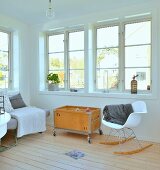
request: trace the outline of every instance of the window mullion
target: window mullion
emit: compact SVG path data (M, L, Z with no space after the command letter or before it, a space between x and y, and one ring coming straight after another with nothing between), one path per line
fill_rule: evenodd
M69 34L66 30L64 34L64 71L65 77L64 82L65 80L64 85L65 90L68 90L69 88L69 52L68 54L69 48Z
M50 70L49 69L49 35L47 35L46 40L46 49L47 47L46 51L46 55L47 57L46 62L45 66L46 64L46 69L45 69L47 74L44 75L48 75ZM48 85L46 77L43 78L46 80L45 83L45 88L47 88L47 83Z
M121 91L123 92L125 88L125 26L122 22L120 25L120 30L119 37L120 35L119 39L120 41L120 45L119 47L120 51L119 55L120 54L119 58L120 60L120 68L119 66L120 70L119 68L120 74L120 91Z
M11 53L12 45L11 47L12 42L11 38L11 34L10 32L8 36L9 36L8 48L9 46L8 53L8 74L9 72L8 77L8 88L11 89L13 88L13 86L11 78L12 77L11 72Z
M93 50L94 48L93 52L94 60L92 61L94 61L93 65L95 69L94 68L93 74L94 72L93 86L94 84L93 90L96 91L97 89L97 70L96 72L97 66L96 64L97 60L97 29L94 29L94 33L93 36L94 34L93 43Z

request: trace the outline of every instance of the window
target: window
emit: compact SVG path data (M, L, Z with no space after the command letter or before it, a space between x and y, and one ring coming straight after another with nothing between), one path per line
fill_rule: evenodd
M138 75L137 79L138 81L138 89L141 90L147 90L147 86L151 86L151 21L143 21L145 22L140 22L125 24L125 89L130 89L130 83L128 80L132 78L134 75Z
M108 27L103 27L97 28L97 46L96 53L97 51L96 60L96 89L104 90L111 90L118 89L119 65L119 36L118 38L119 32L119 27L117 26L110 26Z
M151 74L152 68L152 41L151 43L152 35L151 30L152 24L149 16L139 16L135 18L125 18L122 20L117 20L109 21L104 23L100 22L92 27L88 27L88 33L85 34L84 29L81 28L50 33L48 35L48 72L58 73L61 81L60 86L61 90L66 90L75 89L79 90L84 89L88 92L114 92L123 93L130 92L131 86L131 80L135 75L138 85L138 93L150 93L153 87ZM85 69L85 60L87 60L88 65ZM85 58L84 54L89 55Z
M48 71L49 73L53 72L54 73L58 73L61 82L60 83L60 88L67 90L74 88L75 89L83 89L84 87L84 31L82 30L76 30L72 31L66 31L62 33L60 33L48 35L48 59L49 57L48 64L49 62Z
M117 91L121 91L130 90L131 86L130 85L131 80L134 75L138 75L137 79L138 83L138 90L145 90L150 89L151 83L151 20L139 20L135 22L130 22L128 23L122 22L116 25L115 24L107 26L96 26L96 55L95 59L96 63L96 72L95 77L96 83L95 88L96 90L109 91L113 90Z
M10 72L9 74L10 68L10 33L0 30L0 88L8 88L9 86L9 78Z
M64 75L65 71L64 62L65 61L64 58L64 34L56 34L54 35L49 35L49 40L48 38L49 46L48 52L49 62L49 73L53 72L58 74L60 79L60 88L64 88Z
M69 33L69 74L70 80L69 82L70 88L84 88L84 31L80 31L78 32L73 32Z

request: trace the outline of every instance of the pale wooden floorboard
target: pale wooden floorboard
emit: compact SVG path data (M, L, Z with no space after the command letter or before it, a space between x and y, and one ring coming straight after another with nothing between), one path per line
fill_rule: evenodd
M0 169L3 170L12 170L10 169L15 170L23 170L19 168L18 167L7 164L3 164L5 163L0 161Z
M10 149L4 152L0 153L0 170L17 170L21 169L30 170L51 170L58 170L62 169L71 170L82 170L80 169L89 170L160 170L160 144L155 144L151 147L139 153L131 155L116 155L112 153L120 147L98 144L104 140L104 135L94 134L92 136L92 144L88 144L86 135L75 134L62 131L58 131L56 137L52 136L51 130L49 130L42 134L38 134L28 135L23 137L18 140L17 146ZM85 155L84 157L77 160L65 155L65 153L75 149L82 151ZM126 150L135 145L130 142L122 145ZM146 144L148 142L143 142L142 144Z
M45 157L46 158L47 156L47 159L52 161L54 158L54 162L59 162L62 167L63 167L66 165L64 164L71 165L75 168L85 169L87 167L91 167L87 169L103 169L110 168L110 166L102 165L104 164L99 164L94 162L90 162L82 159L81 161L77 160L76 161L72 160L71 159L70 157L66 157L64 154L58 153L54 153L54 151L46 151L42 148L40 149L34 149L34 153L33 155L36 156L44 158L42 157ZM22 152L28 153L28 154L32 152L33 152L33 150L28 149L31 147L29 147L19 146L19 150ZM26 151L24 150L25 148L26 150ZM69 169L71 169L70 167ZM116 170L116 168L114 169Z
M120 167L125 169L126 165L124 165L124 161L119 159L115 159L114 163L113 161L114 156L115 157L119 157L116 155L114 155L110 153L111 154L107 154L109 153L108 147L105 153L104 152L104 147L102 149L102 145L100 145L101 147L101 151L99 146L98 150L100 153L97 154L96 151L93 150L95 149L90 150L88 149L88 145L86 142L85 141L85 146L84 143L82 148L81 147L79 143L78 143L77 147L82 149L83 150L85 150L89 154L91 151L91 154L89 158L85 158L91 161L97 162L97 160L101 163L105 162L105 163L107 162L108 164L113 166L113 164L115 165L116 162L116 166L120 168ZM137 169L147 169L145 161L137 160L138 161L139 161L138 167L140 167ZM132 167L134 164L134 169L136 169L136 164L135 166L134 159L132 158L125 158L130 160L129 162L127 161L128 166ZM45 140L41 144L41 148L44 144L44 143L48 143L49 139ZM58 147L58 145L62 145L63 142L59 143L58 141L58 144L54 147ZM55 139L50 136L48 137L52 140L53 140ZM53 144L50 143L48 147L49 148L51 149L51 146L49 146ZM100 155L102 157L100 161L98 158L99 158ZM66 138L65 142L66 144L68 140ZM94 148L94 145L89 145L90 146L92 146ZM65 150L65 147L64 146L60 146L63 147ZM87 151L85 148L87 145ZM56 148L54 148L54 151L56 151ZM34 143L34 140L31 142ZM96 146L96 150L97 148L98 146ZM70 140L69 144L71 142ZM107 147L109 146L104 146L106 147ZM95 157L95 159L92 158ZM60 138L62 137L57 137ZM38 143L38 138L37 141ZM113 148L112 151L113 153ZM105 156L105 161L104 159ZM109 158L112 157L111 159ZM29 136L28 138L30 138ZM67 146L69 146L68 144Z
M11 158L13 157L8 157L7 154L6 154L2 156L2 152L0 155L0 162L4 164L7 164L13 167L16 167L18 169L16 170L20 169L18 168L28 170L34 169L32 170L36 170L40 169L37 167L37 168L34 166L27 164L29 163L24 163L20 161L17 159L18 160Z

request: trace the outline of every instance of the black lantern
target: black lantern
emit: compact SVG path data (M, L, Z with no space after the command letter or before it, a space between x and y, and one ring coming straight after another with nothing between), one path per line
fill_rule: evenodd
M4 114L5 113L4 102L4 96L0 96L0 114Z
M134 74L133 79L131 82L131 94L137 94L137 80L134 79L139 76L137 75L135 76Z

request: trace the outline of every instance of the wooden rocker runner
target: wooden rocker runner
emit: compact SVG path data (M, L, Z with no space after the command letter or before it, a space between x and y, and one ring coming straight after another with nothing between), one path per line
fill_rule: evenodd
M139 143L139 148L137 149L126 151L116 151L112 153L116 154L129 155L133 154L138 153L148 148L154 144L149 144L145 146L142 147ZM115 145L124 144L124 143L129 141L135 138L136 137L130 137L122 140L114 141L110 141L100 142L100 144L111 145Z
M123 125L122 125L115 123L110 122L105 120L104 117L106 115L103 115L102 121L102 124L106 126L111 128L110 132L108 136L108 140L112 133L114 129L115 131L118 135L119 140L115 141L111 141L107 140L104 142L100 142L100 144L113 145L124 144L124 143L129 141L135 138L135 139L138 143L139 146L138 149L135 149L127 151L115 151L114 154L118 154L127 155L138 153L152 146L152 144L149 144L145 146L142 146L136 136L132 128L134 128L138 126L140 124L142 116L143 115L148 112L147 111L146 104L142 101L138 101L131 104L133 109L131 113L129 115L127 119ZM113 106L113 110L116 111L115 106ZM117 110L121 110L120 109L119 105ZM106 106L105 109L103 110L103 114L104 114L104 110L106 111ZM131 132L130 135L127 131ZM127 134L127 138L126 136Z
M122 144L135 138L136 137L129 137L131 138L124 139L120 141L121 140L116 141L112 141L100 142L100 144L111 145L115 145Z
M145 146L138 149L127 151L118 151L116 152L115 150L114 154L120 154L125 155L129 155L141 152L142 151L145 149L150 147L151 146L153 145L151 144L149 144Z

